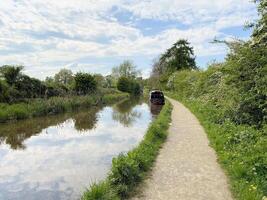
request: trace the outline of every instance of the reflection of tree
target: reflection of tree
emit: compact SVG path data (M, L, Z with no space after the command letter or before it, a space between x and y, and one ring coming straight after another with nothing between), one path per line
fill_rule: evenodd
M12 149L24 149L23 141L30 137L39 133L44 129L50 126L53 126L63 122L70 117L70 114L62 114L58 115L42 117L24 120L13 123L9 123L3 124L0 125L0 143L5 143L10 145Z
M89 130L95 128L95 126L98 120L97 115L100 109L100 107L95 107L85 112L80 112L73 116L73 118L75 121L75 128L80 131Z
M56 115L36 118L24 120L13 123L0 124L0 145L3 143L9 144L12 149L22 149L26 148L23 142L27 139L34 135L38 134L44 129L50 126L55 126L65 121L70 118L74 118L75 122L75 128L79 130L85 130L92 129L97 121L97 112L101 109L96 107L97 108L90 109L85 112L81 112L81 111Z
M160 105L150 104L150 110L153 117L153 118L157 116L160 112L163 106L164 105Z
M120 122L122 124L127 127L131 126L132 124L136 119L141 117L142 113L136 110L133 110L133 108L137 105L138 105L142 104L142 100L139 98L134 98L136 99L131 99L121 102L117 104L113 107L113 111L112 116L113 120Z

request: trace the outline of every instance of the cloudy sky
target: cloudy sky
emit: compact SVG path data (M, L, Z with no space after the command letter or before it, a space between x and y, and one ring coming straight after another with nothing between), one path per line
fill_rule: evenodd
M7 64L21 64L25 66L25 73L32 76L42 79L46 76L56 73L59 69L65 67L75 71L80 71L106 74L110 73L112 67L118 64L125 59L133 60L146 77L150 73L152 60L163 52L177 40L183 38L188 39L194 48L198 66L205 68L206 64L215 59L219 61L223 60L227 49L223 46L209 43L215 38L224 39L238 38L247 39L251 31L242 29L245 22L250 22L257 18L256 6L249 0L218 0L214 1L208 0L126 0L56 0L1 0L0 5L0 65Z

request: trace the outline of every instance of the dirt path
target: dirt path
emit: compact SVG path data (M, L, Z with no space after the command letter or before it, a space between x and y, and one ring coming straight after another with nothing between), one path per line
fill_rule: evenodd
M143 192L132 199L167 200L177 199L182 200L232 200L231 194L228 188L226 177L216 160L216 155L213 149L209 146L209 142L203 128L195 117L190 111L177 101L170 99L170 100L174 107L172 114L172 125L170 126L168 138L158 156L150 178L146 180L142 189Z

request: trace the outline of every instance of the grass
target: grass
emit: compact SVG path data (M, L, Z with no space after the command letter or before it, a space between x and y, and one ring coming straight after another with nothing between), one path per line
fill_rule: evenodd
M247 125L238 125L229 120L221 121L220 116L220 109L211 104L205 104L195 99L184 99L172 93L168 93L169 96L180 101L195 114L205 129L211 143L211 146L216 150L220 164L224 169L229 178L232 192L235 198L241 200L266 200L267 192L267 125L265 125L260 129Z
M144 137L143 141L135 148L126 154L121 154L117 157L113 159L112 164L111 170L107 178L103 181L97 184L93 184L90 189L85 192L82 197L83 200L102 200L125 199L129 197L130 195L144 178L147 173L151 168L154 162L160 148L167 136L167 131L171 120L171 116L172 106L168 101L160 113L156 120L152 122L147 132Z
M83 96L59 97L54 97L47 99L39 99L31 101L28 103L24 103L10 104L12 105L1 103L0 106L0 122L6 122L12 120L17 120L35 117L40 116L57 114L76 109L80 107L88 107L97 105L102 104L109 104L128 97L128 94L119 92L109 93L107 92L103 94L98 94Z

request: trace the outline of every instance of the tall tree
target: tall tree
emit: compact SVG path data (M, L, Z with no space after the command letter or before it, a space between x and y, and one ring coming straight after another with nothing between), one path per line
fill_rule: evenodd
M267 0L254 0L254 1L259 3L258 6L258 12L260 17L258 21L253 25L254 27L254 28L253 32L252 37L254 44L255 45L261 45L266 47L267 45Z
M197 69L196 63L195 62L195 58L194 54L193 47L189 46L190 45L188 41L183 39L181 39L174 43L172 47L168 49L167 50L160 58L159 66L162 72L166 71L171 73L178 70L185 69Z
M72 71L67 69L61 69L56 75L55 73L54 79L56 83L58 83L66 85L70 85L72 82L74 80Z
M4 76L4 78L8 84L12 86L17 80L23 68L22 66L17 66L5 65L1 67L0 68L0 73L3 78Z
M136 67L132 61L126 60L118 66L113 68L112 71L112 76L116 78L123 77L129 78L132 79L136 78L140 73L136 68Z

